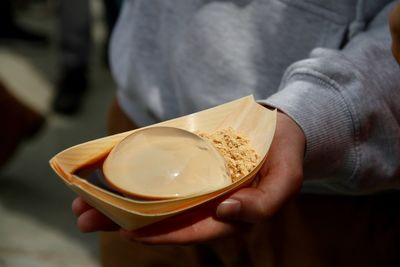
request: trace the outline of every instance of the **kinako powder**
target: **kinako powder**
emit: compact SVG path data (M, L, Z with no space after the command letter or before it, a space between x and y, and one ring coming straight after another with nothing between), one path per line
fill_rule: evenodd
M199 132L197 134L206 140L212 143L222 155L226 162L231 176L232 182L235 182L242 178L248 174L256 167L259 160L259 156L253 148L252 148L249 140L243 136L234 131L231 127L211 133Z

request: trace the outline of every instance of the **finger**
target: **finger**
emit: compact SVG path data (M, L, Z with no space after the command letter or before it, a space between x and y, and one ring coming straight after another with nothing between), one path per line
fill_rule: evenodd
M81 232L85 232L104 231L114 231L119 229L120 227L111 220L101 213L95 209L91 208L80 215L78 219L78 226Z
M75 216L79 216L86 211L92 208L82 197L76 197L72 203L72 210Z
M172 231L159 233L155 234L150 234L148 230L145 233L141 232L134 232L123 230L121 230L121 235L128 239L137 241L148 244L167 245L173 244L176 245L187 245L195 243L203 242L211 240L231 234L235 230L234 226L227 223L221 222L210 217L183 228L176 229Z
M169 245L173 244L176 245L188 245L212 240L218 238L222 237L227 236L235 231L237 227L235 227L232 225L218 221L211 218L209 218L194 224L187 227L178 229L175 231L162 233L157 235L144 235L140 233L123 230L121 230L121 235L126 238L132 240L138 241L146 244Z
M206 206L202 206L167 219L135 231L130 231L122 230L121 233L125 238L149 244L189 244L213 239L227 235L233 232L239 225L230 224L226 222L217 221L214 217L213 218L216 204L210 203Z
M276 135L270 149L269 155L259 173L260 178L256 188L245 188L236 192L218 206L216 213L218 218L223 219L231 219L242 220L248 222L257 222L265 219L271 216L293 195L300 189L302 182L302 166L304 151L304 135L300 128L286 116L279 115L278 121L280 127L277 127Z
M261 178L256 188L244 188L236 192L218 206L216 212L218 218L223 219L229 219L242 220L248 222L256 222L261 221L270 217L292 196L298 192L301 186L302 180L302 172L293 170L291 169L301 169L301 166L296 166L296 164L291 164L289 166L283 162L260 173Z
M273 185L269 185L268 187L262 187L261 183L258 188L245 188L236 192L218 206L216 213L218 218L223 219L231 219L254 223L264 220L270 217L294 194L298 191L299 186L297 186L298 182L294 181L295 179L281 175L275 177Z

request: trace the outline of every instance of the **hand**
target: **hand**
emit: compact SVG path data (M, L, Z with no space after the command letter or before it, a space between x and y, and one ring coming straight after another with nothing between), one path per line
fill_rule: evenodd
M239 229L245 228L250 224L260 222L269 218L284 204L300 190L303 177L303 160L305 145L305 138L303 132L295 122L283 113L278 113L276 133L265 163L258 173L258 183L253 187L241 189L224 199L211 202L199 209L194 209L159 223L154 224L135 231L128 231L120 229L121 234L128 239L154 244L184 244L202 242L228 235ZM77 198L73 203L73 211L78 217L78 225L82 232L113 230L119 228L102 214L88 205L82 198Z
M392 35L392 52L396 59L399 64L400 64L400 3L398 3L392 11L390 15L390 21L389 19L391 33Z

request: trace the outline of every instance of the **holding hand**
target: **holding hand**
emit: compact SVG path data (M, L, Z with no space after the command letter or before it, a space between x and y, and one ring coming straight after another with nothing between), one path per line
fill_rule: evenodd
M234 193L221 202L221 200L214 201L198 209L194 209L166 220L135 231L128 231L120 229L121 234L129 239L152 244L184 244L202 242L228 235L239 229L244 228L249 224L264 221L270 217L284 204L300 190L303 177L303 160L305 145L305 137L302 131L296 123L286 115L278 112L276 133L268 155L267 159L258 174L257 184L253 187L243 188ZM82 232L103 231L116 230L120 228L106 217L86 203L80 196L73 202L72 207L74 213L78 218L78 226Z

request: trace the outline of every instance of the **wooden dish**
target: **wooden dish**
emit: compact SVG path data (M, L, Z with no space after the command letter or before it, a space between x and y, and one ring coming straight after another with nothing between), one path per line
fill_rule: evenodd
M74 146L59 153L50 160L51 167L70 188L92 205L125 229L133 230L177 214L250 184L265 160L274 135L276 124L276 111L272 111L256 103L251 95L243 98L199 112L153 125L151 126L165 126L178 128L193 132L199 131L204 132L211 132L230 127L249 138L252 146L260 156L260 161L256 168L245 177L234 183L221 189L203 194L196 194L185 197L164 200L148 201L131 199L117 194L106 188L102 188L77 175L77 170L105 158L118 143L136 130L98 139Z

